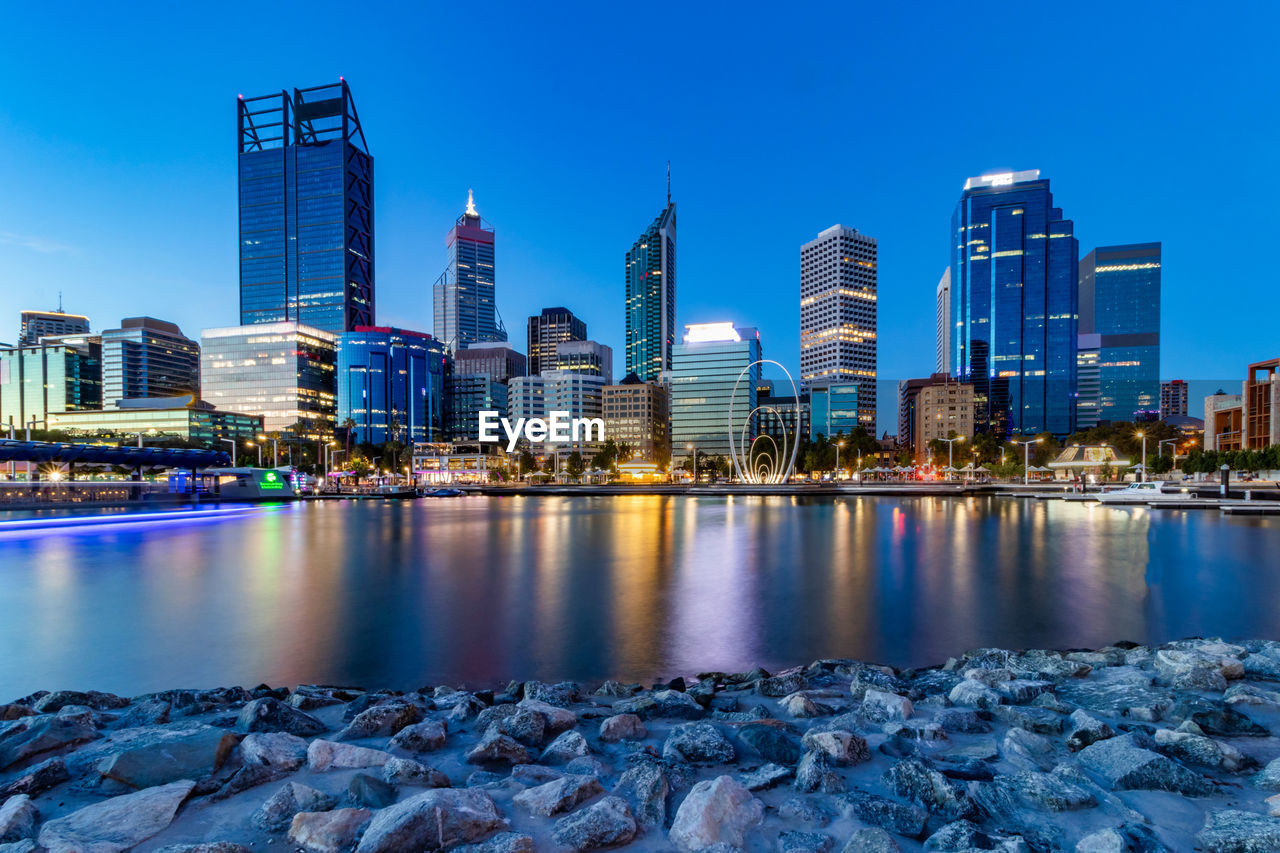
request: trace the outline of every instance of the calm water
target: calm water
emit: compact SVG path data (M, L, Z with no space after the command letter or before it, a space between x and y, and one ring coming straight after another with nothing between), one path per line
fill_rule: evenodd
M902 665L930 664L973 646L1092 647L1118 640L1160 641L1192 634L1280 637L1280 520L1221 518L1216 512L1164 511L1004 499L878 499L694 498L643 496L596 498L468 498L406 502L323 502L200 522L0 537L0 702L39 688L94 688L129 694L166 688L322 682L410 688L441 683L493 686L510 678L651 680L710 669L738 670L844 656Z

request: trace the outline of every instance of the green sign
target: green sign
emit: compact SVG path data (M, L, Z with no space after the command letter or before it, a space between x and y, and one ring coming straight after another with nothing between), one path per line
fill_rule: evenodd
M265 473L260 484L260 488L267 490L283 490L284 485L277 471L272 470Z

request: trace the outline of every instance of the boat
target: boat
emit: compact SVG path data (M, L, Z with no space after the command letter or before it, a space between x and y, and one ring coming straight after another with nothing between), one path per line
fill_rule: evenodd
M378 485L371 494L376 497L399 500L414 499L420 496L418 490L410 486L390 484Z
M1125 503L1136 504L1188 500L1193 497L1189 490L1168 484L1163 481L1134 482L1123 488L1100 493L1095 497L1103 503Z
M465 493L461 490L453 488L438 488L425 491L423 494L424 497L456 497L463 496Z
M288 469L268 469L251 467L225 468L206 469L205 475L213 478L212 494L218 501L242 501L253 502L291 500L298 497L292 474Z

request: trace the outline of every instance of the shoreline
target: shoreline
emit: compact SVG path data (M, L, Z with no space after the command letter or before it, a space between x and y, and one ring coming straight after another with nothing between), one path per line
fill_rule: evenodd
M442 685L408 692L318 685L166 691L128 698L95 692L40 692L0 706L0 853L73 850L237 853L275 842L318 853L464 848L469 853L603 849L788 851L998 850L1015 851L1205 850L1220 853L1280 850L1280 642L1189 639L1152 647L1123 643L1094 650L974 650L938 666L901 670L846 659L824 660L778 672L704 673L656 685L514 682L494 690L465 691Z

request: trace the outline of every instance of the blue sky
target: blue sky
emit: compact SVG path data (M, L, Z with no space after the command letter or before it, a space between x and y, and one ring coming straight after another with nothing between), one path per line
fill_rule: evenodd
M1245 365L1280 350L1271 317L1274 313L1277 139L1280 135L1274 41L1280 14L1269 5L1122 7L1117 4L844 4L635 6L624 4L371 4L260 4L244 15L224 4L84 4L73 10L31 4L7 8L0 123L0 341L16 338L18 310L64 304L106 329L127 315L148 314L177 322L190 334L237 319L235 99L347 78L376 161L378 321L430 331L430 287L444 265L443 236L474 187L478 208L497 230L499 311L521 347L525 317L546 305L567 304L622 361L623 254L665 202L665 162L671 161L680 228L678 322L728 319L761 328L766 355L797 368L799 245L837 221L879 238L880 376L889 380L929 373L933 363L933 291L947 260L949 218L965 178L991 170L1040 168L1076 228L1082 255L1097 244L1164 241L1164 376L1242 377Z

